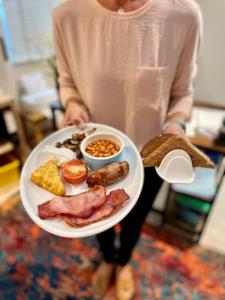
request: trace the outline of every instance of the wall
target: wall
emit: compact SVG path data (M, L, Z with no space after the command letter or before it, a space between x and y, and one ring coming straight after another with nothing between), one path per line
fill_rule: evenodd
M213 208L211 212L206 225L200 241L200 244L205 246L210 249L215 250L225 255L225 239L224 235L225 229L225 221L224 217L225 205L224 197L225 191L225 176L224 178L221 185L221 186L214 203Z
M10 93L10 95L13 89L13 88L9 79L10 69L11 68L10 64L6 62L4 56L2 47L0 47L0 96L3 92L3 94ZM1 26L0 27L0 38L2 37Z
M204 32L202 44L198 62L198 73L195 82L195 100L207 103L214 104L225 105L225 26L225 0L196 0L199 4L202 10L204 25ZM11 86L14 79L9 75L7 80L6 74L15 74L15 83L17 83L21 74L33 71L41 71L45 73L50 85L52 85L51 76L47 67L42 63L36 62L25 64L15 65L11 70L10 66L3 66L0 58L0 86L6 86L7 90L12 90Z
M203 38L198 64L198 72L195 84L195 99L202 102L213 104L225 105L225 0L197 0L201 8L203 17L204 27Z

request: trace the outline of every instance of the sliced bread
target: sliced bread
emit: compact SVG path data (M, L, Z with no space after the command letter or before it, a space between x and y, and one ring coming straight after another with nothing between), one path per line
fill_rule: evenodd
M191 143L188 138L177 135L171 134L168 134L155 138L146 144L141 152L143 158L143 162L145 167L150 167L159 166L162 160L166 154L173 150L177 149L181 149L187 152L191 158L193 167L213 168L215 167L212 161L201 151L193 145Z

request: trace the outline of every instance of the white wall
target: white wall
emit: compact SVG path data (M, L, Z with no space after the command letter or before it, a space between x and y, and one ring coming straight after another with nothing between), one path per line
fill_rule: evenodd
M195 100L208 103L215 104L225 105L225 0L196 0L200 6L202 11L204 26L203 39L198 64L198 72L195 84Z
M12 76L13 72L12 71L12 65L4 60L3 50L0 46L0 95L3 94L9 94L14 96L15 95L14 76ZM0 37L2 37L1 26L0 27Z
M224 198L225 190L225 175L221 185L221 186L216 198L212 209L200 241L200 244L205 246L210 249L215 250L222 253L223 254L225 254L225 234L224 236L225 228L225 218L224 220L225 204Z

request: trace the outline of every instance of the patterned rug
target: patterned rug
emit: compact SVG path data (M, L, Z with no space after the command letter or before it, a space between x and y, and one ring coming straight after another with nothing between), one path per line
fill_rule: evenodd
M93 299L90 284L92 275L100 260L100 256L96 239L94 237L83 239L68 239L56 237L45 232L38 227L28 218L21 205L16 205L13 209L0 217L0 245L1 249L0 258L0 300L84 300ZM157 300L225 300L225 257L198 247L190 247L186 242L163 230L145 225L138 245L133 254L132 262L136 281L136 292L135 300ZM115 299L113 286L104 300Z

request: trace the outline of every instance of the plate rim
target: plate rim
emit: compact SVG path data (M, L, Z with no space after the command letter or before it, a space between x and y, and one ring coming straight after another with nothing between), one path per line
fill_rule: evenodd
M27 158L22 170L21 174L20 183L20 192L21 200L26 212L31 219L35 223L44 230L52 234L60 237L71 238L79 238L91 236L98 234L114 226L127 216L136 204L140 196L144 181L144 167L142 161L141 156L137 148L131 139L125 134L121 131L111 126L103 124L95 123L88 123L85 125L92 127L103 127L106 129L108 128L116 132L124 138L128 140L132 147L136 155L137 161L139 164L143 166L140 170L140 184L137 190L136 194L138 195L136 200L132 204L129 208L129 211L123 216L120 215L112 221L113 224L108 224L102 225L100 232L96 232L95 228L91 229L87 229L88 233L76 231L63 231L60 229L53 229L49 230L48 226L31 210L27 200L24 200L27 198L26 195L24 179L25 179L25 173L27 166L31 159L34 152L43 145L44 145L49 138L53 138L63 132L73 128L76 130L81 132L86 129L82 130L75 126L69 126L59 130L51 134L43 139L31 152ZM76 229L75 227L71 227L69 228Z

